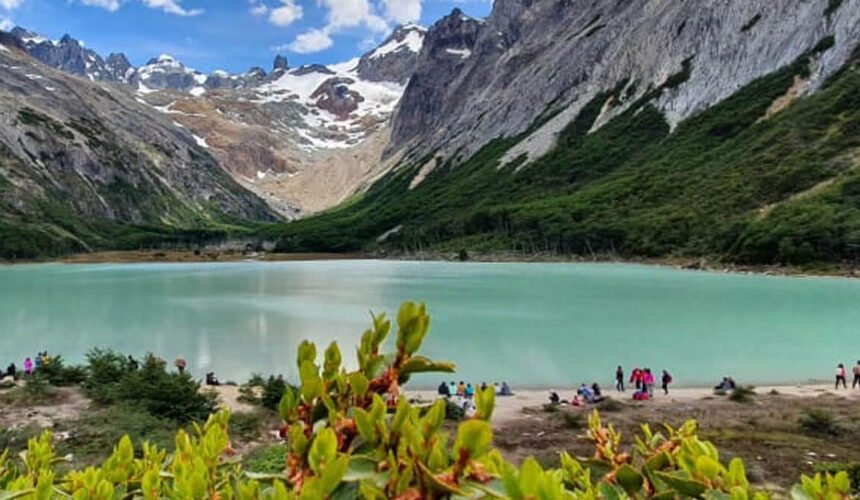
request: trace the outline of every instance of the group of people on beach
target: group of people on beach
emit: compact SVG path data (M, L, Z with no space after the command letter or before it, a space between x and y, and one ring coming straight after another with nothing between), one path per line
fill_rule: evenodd
M643 368L635 367L631 372L628 383L636 389L633 395L633 400L647 400L653 398L656 381L655 375L650 368ZM615 375L615 387L618 392L625 392L625 375L623 367L619 365L616 370ZM665 395L669 393L668 389L673 380L672 375L664 368L660 377L661 387Z
M835 388L839 389L840 383L844 389L847 389L847 372L843 363L838 363L836 371L836 377ZM852 369L853 376L852 389L860 386L860 361L859 359Z
M615 388L617 392L625 393L627 388L626 383L635 388L632 398L638 401L648 400L654 397L654 388L656 384L656 377L650 368L641 368L637 367L632 370L629 379L626 378L624 368L619 365L615 372ZM568 404L574 406L579 406L589 403L599 403L605 399L597 382L589 384L583 383L578 387L574 396L570 400L564 399L554 390L549 390L549 401L551 405ZM673 382L673 376L664 368L660 377L661 387L664 394L668 394L669 385Z
M23 376L28 377L38 370L45 366L47 366L52 362L47 350L38 352L36 356L32 357L25 357L23 364ZM5 379L10 378L13 380L17 379L21 374L16 364L13 362L8 365L5 371L0 371L0 379Z
M474 405L472 401L474 398L476 389L473 384L462 381L457 384L453 381L448 382L442 381L437 389L438 396L448 399L456 398L460 406L467 410ZM513 396L514 394L507 382L498 383L497 381L493 385L495 396ZM486 391L489 387L487 383L483 382L480 386L480 391Z

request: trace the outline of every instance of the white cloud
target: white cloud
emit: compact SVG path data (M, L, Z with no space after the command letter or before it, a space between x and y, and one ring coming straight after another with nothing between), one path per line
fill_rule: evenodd
M251 14L257 16L262 16L267 14L269 10L269 9L266 5L262 4L257 4L259 5L252 5L251 9L250 10Z
M420 20L422 8L422 0L382 0L385 10L386 17L391 20L398 23L416 22Z
M302 18L303 14L303 10L301 6L295 4L294 0L281 0L282 6L272 9L268 20L273 24L280 27L285 27Z
M150 8L156 9L160 9L167 13L183 16L196 16L201 14L205 11L202 9L186 9L179 5L180 0L143 0L144 5ZM106 1L104 0L96 0L99 1Z
M0 0L0 7L2 7L8 11L12 10L16 8L22 4L24 0Z
M372 31L379 32L384 32L390 30L387 24L384 20L374 13L371 5L368 0L318 0L319 4L327 8L328 10L327 18L328 22L326 29L333 32L339 29L359 26L363 25Z
M0 30L7 31L11 30L15 25L15 23L9 18L2 18L4 19L0 19Z
M322 51L332 46L333 41L325 29L313 29L297 36L295 40L286 47L293 52L304 54L308 54Z
M119 0L81 0L81 4L88 6L100 7L109 11L113 12L119 9L121 4Z
M326 25L321 28L315 28L298 35L292 43L272 48L276 50L287 49L294 52L305 54L322 51L332 46L334 42L330 36L342 30L362 26L374 33L387 33L392 29L385 20L377 14L369 0L316 0L319 5L327 10ZM293 0L280 0L286 5L292 4ZM274 23L274 17L275 11L273 10L270 19Z

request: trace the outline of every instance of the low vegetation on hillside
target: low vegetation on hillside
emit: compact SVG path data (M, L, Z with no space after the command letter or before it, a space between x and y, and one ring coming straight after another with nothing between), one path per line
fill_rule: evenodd
M229 441L230 416L226 411L211 415L205 424L177 432L173 453L147 442L137 449L129 437L122 437L104 463L81 470L60 471L59 466L65 459L56 454L52 433L47 431L29 441L26 452L15 458L7 452L0 455L0 498L17 499L84 498L103 499L128 498L347 499L422 499L475 498L528 499L651 498L766 499L769 495L751 485L740 457L723 463L715 446L699 438L695 421L657 432L644 425L632 445L623 446L621 435L595 412L589 416L586 434L594 448L592 457L581 460L560 452L558 467L544 467L531 457L517 465L507 462L493 446L493 432L490 422L496 402L493 389L476 393L476 413L457 425L452 436L443 427L446 410L442 399L428 406L415 406L397 394L413 373L452 371L454 366L429 360L418 353L428 331L430 319L423 305L404 303L396 318L395 350L387 355L381 350L393 327L385 315L376 316L358 346L356 370L346 370L336 342L327 347L320 358L315 345L306 341L298 348L297 363L301 384L295 388L287 386L278 406L285 446L254 458L258 467L267 467L270 473L247 473ZM850 474L835 467L802 479L790 492L798 500L851 498ZM140 371L110 353L96 352L89 358L100 374L88 373L90 392L100 379L108 389L93 396L108 401L122 393L122 381L108 382L113 375ZM157 362L147 362L157 379L162 376ZM280 469L272 463L283 460Z
M737 263L802 265L815 262L857 262L860 251L860 51L816 93L798 99L781 109L773 104L809 75L809 65L834 45L832 38L823 40L793 64L747 85L729 98L679 124L673 131L652 102L662 92L671 92L671 85L652 90L635 102L624 101L637 82L620 82L616 90L598 95L562 133L553 152L524 166L523 159L502 167L499 160L522 137L496 140L462 165L444 162L413 190L409 187L421 164L396 169L362 195L329 212L266 232L279 239L281 251L349 251L362 250L495 252L502 251L631 257L708 257ZM595 132L589 132L606 102L626 103L627 109ZM684 83L684 71L668 80L675 86Z

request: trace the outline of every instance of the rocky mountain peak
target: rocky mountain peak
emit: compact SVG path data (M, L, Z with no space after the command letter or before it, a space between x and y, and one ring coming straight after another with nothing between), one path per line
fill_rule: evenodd
M273 70L281 70L285 71L289 69L288 59L279 54L275 56L273 63Z
M410 23L399 26L375 49L362 56L358 65L358 74L363 79L373 81L390 81L405 85L414 72L419 54L424 43L426 28Z

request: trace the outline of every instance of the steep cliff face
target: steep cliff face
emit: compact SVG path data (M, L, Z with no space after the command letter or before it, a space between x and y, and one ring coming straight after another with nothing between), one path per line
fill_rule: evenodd
M607 104L604 119L618 114L643 97L653 101L673 125L697 112L714 105L753 80L789 64L827 37L834 37L834 46L815 61L803 93L814 92L825 78L841 67L860 39L860 0L789 0L774 2L767 0L674 1L634 0L595 2L591 0L498 0L485 22L469 21L457 10L429 29L419 60L417 72L408 85L393 121L393 134L387 152L408 151L415 162L431 153L463 161L494 138L519 135L538 122L546 122L511 152L510 159L526 154L533 159L549 151L558 132L595 96L621 86L623 98Z
M94 83L45 67L16 48L0 45L0 194L0 227L4 235L0 250L7 250L12 235L25 234L23 241L37 240L34 234L76 240L75 249L87 248L101 234L98 228L118 225L141 224L173 228L198 228L210 223L233 220L275 220L273 213L262 200L238 185L188 131L158 112L136 101L129 87Z

